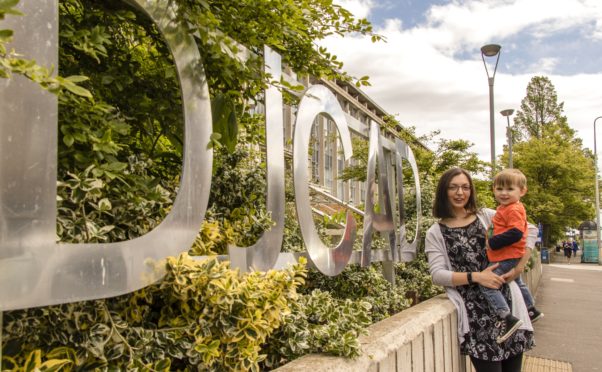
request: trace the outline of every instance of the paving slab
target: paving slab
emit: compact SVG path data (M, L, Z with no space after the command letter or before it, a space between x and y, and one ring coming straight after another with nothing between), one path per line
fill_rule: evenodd
M545 314L544 318L534 324L536 347L527 353L528 357L533 357L569 363L572 367L572 372L591 372L602 371L602 266L589 263L585 264L580 263L580 258L571 260L570 264L566 263L562 256L552 255L552 264L543 264L543 273L535 298L537 307Z
M540 358L531 356L527 356L523 362L523 372L573 372L571 363L554 360Z

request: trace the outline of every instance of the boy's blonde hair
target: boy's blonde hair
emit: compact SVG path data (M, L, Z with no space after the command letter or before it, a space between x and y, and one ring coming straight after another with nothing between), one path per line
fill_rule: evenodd
M525 175L518 169L511 168L509 169L505 169L496 174L493 181L493 187L500 186L505 187L514 185L518 187L522 190L527 187L527 180Z

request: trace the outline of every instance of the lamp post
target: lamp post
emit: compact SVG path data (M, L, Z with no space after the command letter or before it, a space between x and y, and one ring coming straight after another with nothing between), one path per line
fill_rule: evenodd
M495 155L494 110L494 101L493 90L495 74L496 72L500 54L501 46L497 44L488 44L481 47L481 54L484 66L487 74L489 87L489 95L490 117L490 129L491 151L492 177L495 173ZM492 76L490 76L485 57L492 58L497 56L494 67Z
M600 229L600 203L599 196L598 173L598 160L597 156L596 133L596 121L602 117L600 116L594 119L594 154L595 176L595 198L596 206L595 204L596 211L595 209L596 217L596 229L597 245L599 256L599 264L602 264L602 255Z
M507 135L509 150L509 168L513 168L512 147L513 141L512 136L512 132L509 121L509 117L514 113L514 109L505 109L500 112L503 117L504 115L507 119Z

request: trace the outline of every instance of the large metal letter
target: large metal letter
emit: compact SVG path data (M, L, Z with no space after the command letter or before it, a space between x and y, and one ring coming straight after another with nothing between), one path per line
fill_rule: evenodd
M271 217L275 224L270 230L265 232L253 246L244 248L232 246L228 247L232 267L237 267L244 271L251 269L261 270L265 271L274 267L279 255L282 243L284 228L285 205L284 158L283 105L281 90L274 86L270 86L265 93L266 123L267 191L267 210L271 213ZM274 81L280 82L281 76L281 56L265 46L264 53L266 73L270 73Z
M418 171L417 164L413 153L410 147L404 142L397 138L395 142L396 147L395 156L396 172L397 176L398 202L400 220L399 235L399 244L400 254L396 256L403 262L411 261L415 258L418 243L418 239L420 235L420 218L422 214L421 207L421 195ZM416 206L416 228L414 238L411 243L407 243L406 236L404 198L403 186L402 159L406 159L410 164L414 178Z
M309 196L308 156L309 146L313 121L319 114L323 114L334 121L340 135L345 161L352 157L352 146L349 132L342 108L333 93L322 85L314 85L307 90L300 103L295 126L293 151L294 183L297 213L304 241L313 264L325 275L334 276L340 273L345 267L350 258L356 233L356 223L351 212L347 211L345 231L338 245L332 249L324 245L315 228Z
M173 54L181 84L185 126L184 161L180 189L170 213L160 225L148 234L130 241L102 244L55 244L56 228L57 98L43 91L35 84L17 77L0 81L0 311L115 296L136 290L161 278L164 272L160 262L163 258L188 250L196 235L205 213L209 194L212 154L208 147L211 130L211 112L207 85L197 45L186 29L174 21L174 10L167 7L168 1L132 0L132 4L145 11L156 22ZM57 65L57 1L21 1L24 17L11 17L9 27L15 30L15 48L44 65Z
M389 242L391 253L393 256L396 248L396 246L392 208L392 202L389 190L387 167L380 138L379 128L378 124L372 121L370 126L369 141L369 149L367 169L367 179L365 208L361 264L362 267L368 266L371 262L371 246L373 229L380 232L389 232ZM384 208L384 214L376 213L374 209L374 193L378 186L379 193L379 205ZM376 165L377 157L379 168L379 182L377 187L376 181Z

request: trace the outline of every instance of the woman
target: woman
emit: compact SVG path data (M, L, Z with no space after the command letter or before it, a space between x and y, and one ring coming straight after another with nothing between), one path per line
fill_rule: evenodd
M453 168L443 174L437 187L433 209L433 215L441 220L431 226L427 233L425 249L434 283L445 287L448 296L458 310L458 335L462 354L469 355L477 372L517 372L521 370L523 352L533 347L532 329L520 291L514 282L506 286L522 272L530 254L530 248L515 269L499 277L492 271L496 266L487 267L487 257L485 247L486 231L496 211L489 209L478 209L474 185L468 172L459 168ZM504 332L494 311L490 309L478 285L493 288L500 288L513 311L525 324L503 343L497 343L498 336ZM537 235L537 229L530 224L526 247L533 248Z

